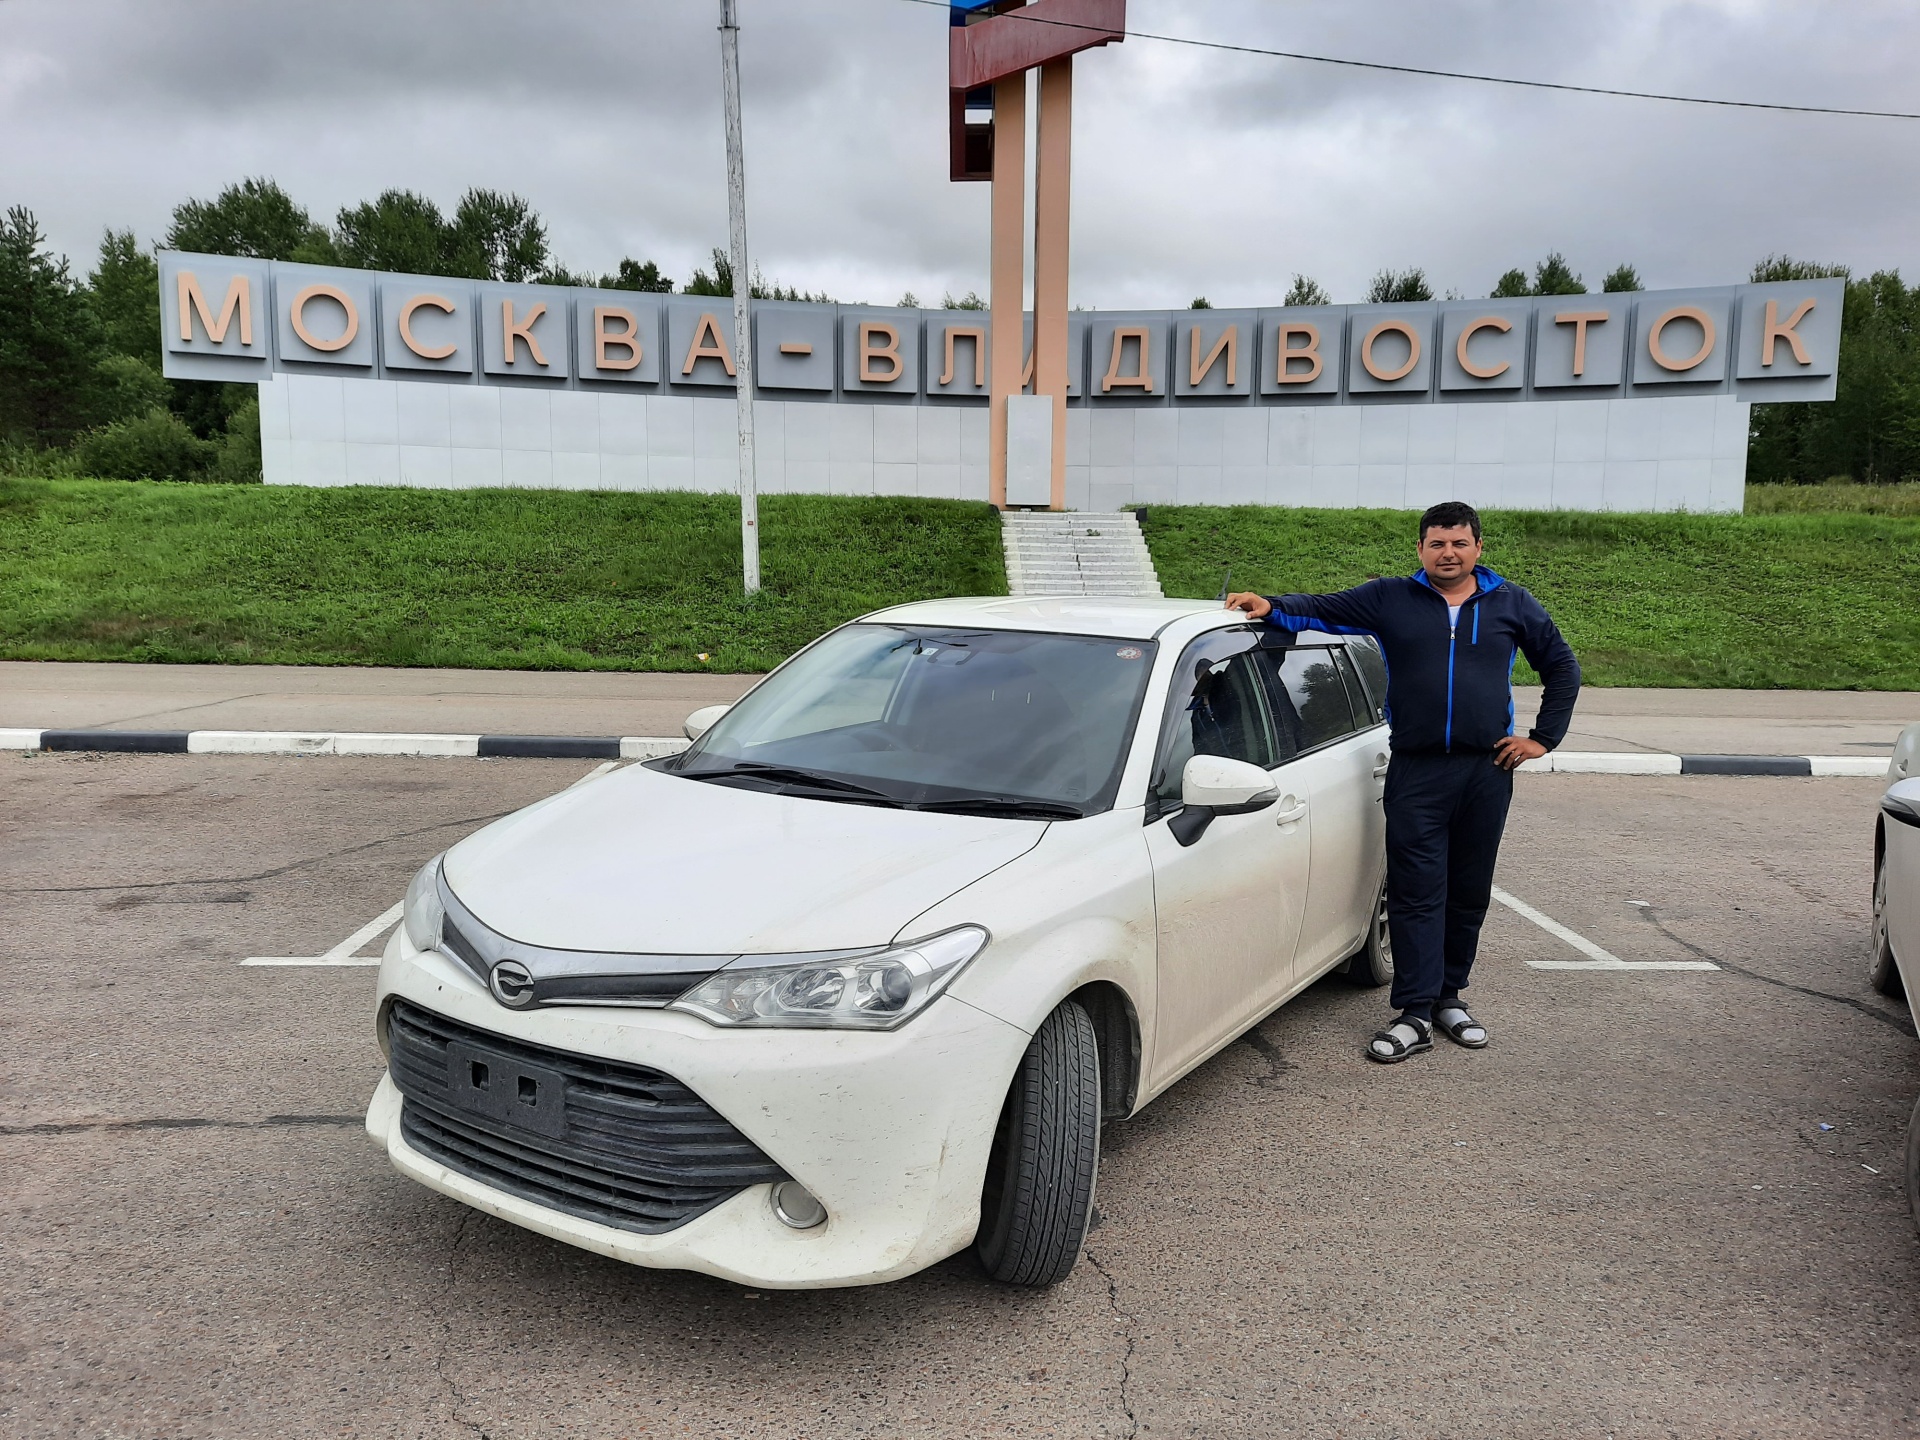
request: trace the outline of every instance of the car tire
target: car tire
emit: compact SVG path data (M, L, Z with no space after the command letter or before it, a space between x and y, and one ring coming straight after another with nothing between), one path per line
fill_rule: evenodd
M1365 943L1347 962L1344 972L1347 979L1357 986L1376 988L1390 984L1395 974L1390 931L1387 918L1386 888L1383 882L1372 909Z
M1904 986L1891 945L1887 918L1886 865L1884 854L1876 858L1872 896L1873 934L1873 950L1868 979L1874 990L1889 997L1898 998L1904 995Z
M974 1250L987 1274L996 1281L1016 1286L1045 1287L1064 1279L1076 1263L1091 1217L1100 1146L1101 1081L1095 1028L1086 1009L1070 999L1051 1012L1034 1035L1019 1064L999 1120L982 1197L981 1225Z
M1920 1233L1920 1101L1917 1101L1907 1129L1905 1164L1905 1191L1911 1217L1917 1233Z

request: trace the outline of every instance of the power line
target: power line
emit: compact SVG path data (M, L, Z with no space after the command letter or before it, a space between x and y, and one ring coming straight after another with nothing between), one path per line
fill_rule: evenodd
M1695 105L1793 113L1913 120L1920 120L1919 113L1761 102L1640 91L1434 69L1322 55L1147 32L1127 30L1127 38L1336 66L1508 86ZM1012 10L999 17L1076 30L1098 30L1102 27L1026 15L1020 10ZM948 0L902 0L906 2L949 10Z

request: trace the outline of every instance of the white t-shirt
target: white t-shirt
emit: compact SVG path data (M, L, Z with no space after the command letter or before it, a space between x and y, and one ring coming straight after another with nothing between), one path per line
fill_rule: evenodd
M1462 606L1458 605L1449 605L1449 618L1450 630L1456 628Z

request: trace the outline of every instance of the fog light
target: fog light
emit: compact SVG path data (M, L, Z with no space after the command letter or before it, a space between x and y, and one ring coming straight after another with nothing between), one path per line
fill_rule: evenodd
M771 1193L772 1207L777 1218L788 1227L798 1230L806 1230L816 1227L825 1221L827 1213L819 1201L801 1185L789 1180L776 1184Z

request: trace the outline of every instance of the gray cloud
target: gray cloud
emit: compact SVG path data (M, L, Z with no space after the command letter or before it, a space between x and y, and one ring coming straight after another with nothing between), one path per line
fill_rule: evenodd
M1752 113L1506 89L1133 41L1087 56L1076 73L1075 302L1099 306L1273 302L1297 270L1354 299L1377 267L1423 264L1438 286L1483 294L1500 271L1560 248L1591 282L1624 259L1656 285L1725 282L1771 251L1911 270L1920 188L1920 123ZM680 277L725 235L713 0L574 0L541 6L462 0L0 0L0 202L29 205L59 244L84 264L106 225L158 236L174 203L250 174L273 174L322 217L391 185L420 189L448 204L469 184L520 191L545 214L559 259L578 268L608 267L622 254L655 258ZM770 276L856 300L985 288L987 187L945 180L945 13L901 0L741 0L753 251ZM1920 110L1920 10L1906 4L1627 0L1571 6L1504 0L1354 0L1335 6L1291 0L1133 0L1133 28L1443 68L1738 98Z

